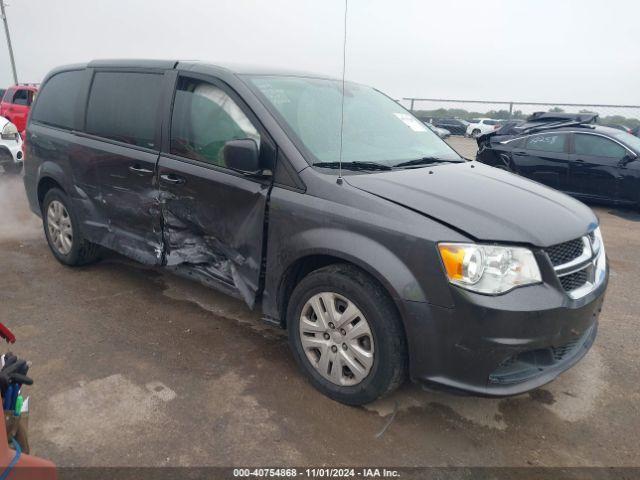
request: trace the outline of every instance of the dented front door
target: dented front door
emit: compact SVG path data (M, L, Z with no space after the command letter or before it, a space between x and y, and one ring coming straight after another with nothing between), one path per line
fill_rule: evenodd
M270 181L244 176L225 167L222 157L222 147L226 141L241 138L253 138L260 145L263 138L238 98L219 83L190 77L178 77L173 107L168 152L160 156L158 170L166 266L243 299L253 308L260 285L264 224Z

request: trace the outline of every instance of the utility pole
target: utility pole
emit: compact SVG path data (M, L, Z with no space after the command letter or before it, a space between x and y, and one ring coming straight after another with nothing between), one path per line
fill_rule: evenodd
M4 26L9 54L12 70L14 82L16 84L18 84L18 80L16 70L15 63L11 41L10 36L9 30L8 23L5 11L5 5L3 1L4 0L0 0L0 15L4 24Z

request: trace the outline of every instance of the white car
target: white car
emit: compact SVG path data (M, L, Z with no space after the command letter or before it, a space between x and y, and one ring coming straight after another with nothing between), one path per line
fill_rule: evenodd
M7 173L17 173L21 171L23 163L22 139L15 125L5 118L0 116L0 167Z
M501 126L498 120L487 118L478 118L476 119L469 120L470 123L467 128L466 132L466 136L477 138L481 135L492 132Z

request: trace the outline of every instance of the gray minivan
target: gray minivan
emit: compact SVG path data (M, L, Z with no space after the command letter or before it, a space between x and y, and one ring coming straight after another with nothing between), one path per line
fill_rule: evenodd
M371 87L309 74L226 68L197 62L119 60L60 67L47 75L33 107L27 129L24 184L32 210L43 218L44 231L53 255L65 265L77 266L98 260L102 249L111 249L145 264L162 266L244 300L250 308L260 309L266 321L287 329L294 357L315 387L335 400L350 404L367 403L395 389L406 377L425 384L492 396L514 395L547 383L582 358L594 341L608 277L605 249L595 214L583 204L559 192L495 168L466 161L400 105Z

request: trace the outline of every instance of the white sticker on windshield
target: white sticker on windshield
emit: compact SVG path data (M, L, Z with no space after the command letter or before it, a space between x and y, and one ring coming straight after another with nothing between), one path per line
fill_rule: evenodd
M412 130L418 132L423 132L427 131L427 127L421 122L417 119L411 115L406 113L395 113L394 115L404 123Z

